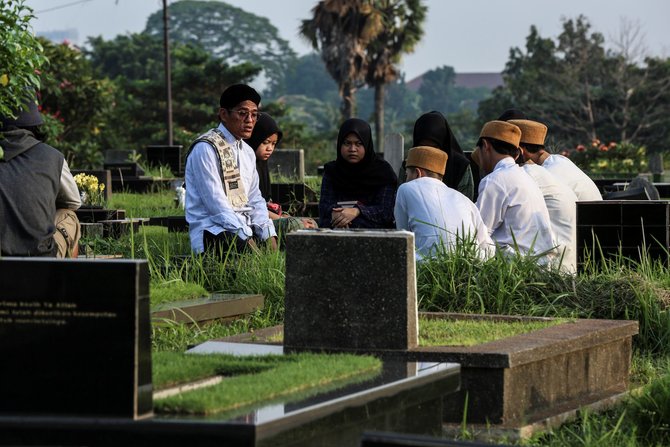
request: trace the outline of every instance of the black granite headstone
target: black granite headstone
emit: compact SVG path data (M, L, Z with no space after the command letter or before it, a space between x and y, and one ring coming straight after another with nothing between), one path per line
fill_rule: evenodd
M0 415L29 416L74 416L128 418L137 419L152 413L151 355L149 302L149 274L147 261L64 260L41 258L1 258L0 263L0 356L2 363L0 370Z
M184 167L182 150L183 146L179 145L150 145L146 147L147 162L151 165L156 166L161 166L165 165L169 166L174 175L181 175L183 172L183 165Z
M284 337L284 346L293 349L335 349L358 350L374 349L405 350L418 344L418 329L414 245L414 236L410 231L358 230L301 230L287 235Z

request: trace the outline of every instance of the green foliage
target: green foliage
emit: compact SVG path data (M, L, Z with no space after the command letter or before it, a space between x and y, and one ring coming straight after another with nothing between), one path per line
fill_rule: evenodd
M107 124L106 118L114 102L116 91L115 87L109 80L97 78L90 63L79 49L66 43L54 44L45 39L39 38L50 61L42 72L41 105L43 114L49 117L50 121L57 121L63 125L58 134L51 130L51 143L64 153L71 167L77 169L85 169L102 168L103 157L100 134Z
M594 140L590 145L578 145L574 150L566 151L565 155L569 157L573 162L583 170L591 174L606 173L622 173L635 174L646 171L647 163L646 148L629 143L624 143L618 144L612 141L608 144L602 143L598 140Z
M638 436L650 445L667 445L670 441L670 373L666 373L667 374L644 388L640 393L633 396L628 405L628 415L632 422L638 429Z
M277 98L287 95L303 95L309 98L325 102L333 102L337 100L338 91L338 87L334 80L330 78L326 69L323 61L317 53L310 53L288 61L288 65L277 84L270 93L271 98Z
M426 111L437 110L446 113L455 111L456 108L449 99L454 87L455 73L453 67L447 66L443 66L427 71L422 77L422 81L418 91L421 97L421 110Z
M142 34L129 34L107 41L99 37L89 39L90 48L88 55L94 68L102 75L111 78L119 88L115 101L115 107L106 115L107 125L101 132L101 138L106 148L137 147L164 142L168 139L165 122L166 106L162 39ZM174 43L171 48L174 142L187 148L197 135L218 123L217 115L219 94L230 84L250 81L261 69L246 63L230 67L223 59L215 58L197 45Z
M670 142L670 135L667 130L670 108L670 65L669 59L648 59L642 64L635 63L625 47L618 51L606 51L603 35L591 31L591 26L584 16L563 21L563 30L556 40L541 37L537 29L532 27L526 41L525 51L513 47L504 72L505 86L494 91L493 96L480 104L479 125L496 117L505 109L513 107L523 110L529 117L547 124L554 139L563 147L574 147L578 144L598 138L604 141L630 142L638 146L644 145L652 152L665 150ZM634 45L634 41L626 44Z
M0 0L0 74L0 116L10 116L15 117L27 101L34 100L33 92L39 89L40 85L39 70L46 61L41 42L34 36L29 23L34 17L32 9L26 5L24 0Z
M283 73L295 57L295 54L286 41L279 37L278 29L266 18L257 16L223 2L184 0L171 4L168 10L169 18L169 33L171 42L200 46L213 58L232 64L247 63L251 66L261 67L265 76L270 82L271 87L278 83ZM148 18L144 34L159 38L163 36L163 26L162 11L157 11Z

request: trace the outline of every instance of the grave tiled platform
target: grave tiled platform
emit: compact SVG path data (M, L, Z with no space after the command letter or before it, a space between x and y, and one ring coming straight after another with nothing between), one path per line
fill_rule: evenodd
M638 323L634 321L581 319L568 322L536 331L470 347L418 347L405 350L382 350L368 349L356 351L388 358L434 362L452 362L461 364L462 387L460 392L445 398L444 419L446 429L458 432L461 426L466 393L468 397L467 419L470 429L490 435L501 434L513 437L527 437L536 431L559 425L582 407L608 405L618 400L627 392L632 352L632 336L638 333ZM241 343L268 340L281 340L283 327L277 326L245 334L240 334L222 340ZM542 318L488 315L421 313L426 318L460 319L478 319L508 321L548 320ZM326 352L351 352L351 349L330 349Z
M442 397L457 390L459 385L459 365L441 363L433 364L409 362L385 361L378 377L294 402L282 399L256 405L237 416L182 417L157 415L151 418L135 421L127 419L35 417L0 416L0 445L56 445L137 446L159 445L166 446L290 446L359 447L362 433L367 430L379 430L437 436L441 434Z
M239 295L241 294L213 294L211 297L201 298L161 304L156 306L152 310L152 319L165 319L181 323L199 323L214 320L227 320L239 317L253 312L258 309L262 309L264 305L264 299L263 295L257 294Z

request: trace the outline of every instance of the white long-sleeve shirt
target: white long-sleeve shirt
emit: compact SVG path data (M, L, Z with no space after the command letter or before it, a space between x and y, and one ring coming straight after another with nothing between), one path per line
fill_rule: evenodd
M551 227L549 214L542 193L531 177L520 168L511 157L505 157L497 163L493 171L482 179L479 186L479 196L476 204L484 223L489 230L491 237L502 251L514 250L516 246L521 254L540 254L546 252L548 260L553 260L556 255L556 244Z
M417 261L430 256L442 249L448 251L452 249L458 239L472 239L478 246L480 255L484 260L493 253L495 247L484 224L477 208L468 198L461 193L446 186L442 181L428 177L421 177L403 184L399 188L397 192L394 212L397 228L411 231L415 234L416 256Z
M568 158L558 154L552 154L543 162L542 166L546 169L558 179L569 186L573 190L579 201L597 201L602 200L602 196L598 188L592 180L578 167Z
M204 252L203 234L205 230L215 235L225 231L236 234L240 239L245 240L255 235L263 240L277 235L269 217L265 200L259 191L259 180L255 165L256 158L253 150L242 139L238 140L221 124L217 127L223 134L225 139L232 147L240 172L240 176L249 200L247 207L234 209L228 200L223 187L221 165L215 149L208 142L199 142L193 148L188 157L185 170L186 192L185 209L186 219L189 224L189 232L192 249L197 253Z
M573 191L565 184L561 182L546 169L536 164L524 164L523 168L537 184L543 195L551 221L551 226L558 244L559 260L562 255L561 269L568 272L575 272L577 267L576 236L576 204L577 198Z

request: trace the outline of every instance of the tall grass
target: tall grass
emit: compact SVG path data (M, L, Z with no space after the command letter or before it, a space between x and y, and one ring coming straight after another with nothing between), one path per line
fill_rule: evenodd
M452 252L444 253L419 265L417 283L420 309L431 311L486 313L587 318L624 319L639 320L640 334L636 339L636 346L645 352L670 353L670 319L667 283L670 272L667 264L644 257L639 261L619 257L586 266L583 272L575 276L563 273L555 268L539 265L533 257L509 256L498 253L491 259L483 261L476 256L467 242L457 245Z
M112 195L107 204L107 208L112 209L125 209L127 217L139 218L146 217L179 216L184 214L184 210L176 205L175 201L176 195L175 191L170 189L160 189L155 192L140 194L124 192L116 192Z

